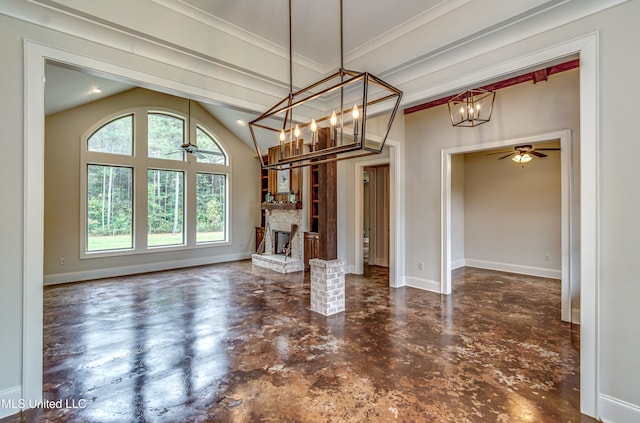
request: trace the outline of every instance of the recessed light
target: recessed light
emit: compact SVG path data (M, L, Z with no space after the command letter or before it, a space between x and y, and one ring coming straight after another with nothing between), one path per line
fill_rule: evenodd
M102 89L100 87L96 87L91 90L92 95L93 94L100 94L102 93Z
M245 126L245 124L246 124L244 120L240 119L237 119L236 122L239 126Z

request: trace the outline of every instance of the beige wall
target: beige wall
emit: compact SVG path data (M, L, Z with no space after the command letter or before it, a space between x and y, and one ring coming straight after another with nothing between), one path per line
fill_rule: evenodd
M254 248L254 227L259 224L259 165L255 158L255 152L238 139L196 103L192 103L191 114L209 129L229 154L232 171L230 175L230 193L231 204L229 210L231 244L222 246L200 247L173 251L140 253L122 256L81 259L80 224L80 137L100 121L116 113L135 107L162 107L188 113L188 105L184 99L139 88L79 107L48 116L45 123L45 202L44 265L45 281L63 282L115 274L124 274L167 267L179 267L191 264L230 260L247 257ZM61 256L65 258L66 264L59 263Z
M487 155L483 152L464 155L464 258L467 263L481 265L485 262L510 265L524 273L535 272L539 269L555 271L560 279L561 263L561 174L560 152L548 152L547 158L534 158L528 165L521 166L509 159L497 160L502 155ZM560 147L559 142L536 144L540 148ZM549 261L545 260L545 255L549 256Z
M597 301L597 339L598 397L605 413L623 409L636 417L640 412L640 363L635 352L640 350L640 326L634 323L640 319L636 300L640 297L640 286L637 282L640 266L636 256L640 246L640 223L635 216L640 206L640 191L633 187L638 178L634 155L637 139L637 119L632 108L623 107L629 99L640 94L640 81L637 77L637 70L640 66L640 50L631 40L640 35L637 19L640 14L640 1L634 0L530 38L434 72L429 78L434 85L468 74L470 69L483 69L503 59L519 57L598 31L598 62L595 70L598 87L597 104L597 122L589 121L583 124L596 126L599 140L596 153L597 169L589 169L597 181L598 202L589 206L597 215L597 227L584 228L597 238L597 263L591 263L598 272ZM574 140L580 139L578 124L579 111L575 105L576 98L570 96L553 82L566 76L559 75L547 83L513 88L530 91L551 87L547 103L537 95L527 97L539 102L540 107L532 108L526 115L518 104L505 107L504 96L497 97L497 119L473 132L454 132L447 122L446 110L405 115L407 193L422 191L422 195L407 195L405 203L406 247L406 276L440 281L440 152L442 148L481 145L486 142L529 135L568 127L574 130ZM416 264L420 259L428 263L423 272L418 272ZM580 145L578 141L574 143L574 166ZM571 83L577 88L578 80Z
M546 25L550 28L524 39L514 37L508 44L500 41L506 31L497 31L480 40L470 40L463 51L444 52L435 59L432 71L415 86L415 90L426 90L505 61L553 47L598 31L596 70L598 87L597 120L587 124L596 125L599 139L596 170L598 203L590 205L597 210L598 227L589 229L595 233L598 277L597 316L598 335L596 339L598 378L597 393L626 409L640 410L640 362L637 357L640 346L640 312L638 308L640 263L636 258L640 247L640 222L636 217L640 204L640 191L636 186L637 113L629 100L640 96L640 52L634 40L639 38L640 1L632 0L615 7L553 28L556 14L571 14L571 7L579 2L567 2L524 23L529 34ZM24 255L25 216L41 212L25 209L25 139L29 139L25 129L25 39L175 81L186 87L220 87L208 78L207 68L198 73L177 59L174 52L158 47L157 61L135 55L140 41L119 33L111 45L119 44L119 49L45 28L50 16L43 12L41 23L31 24L0 14L0 49L3 58L0 85L2 108L0 115L0 143L3 153L0 157L0 192L5 206L0 209L0 268L2 272L0 303L0 394L9 391L19 396L22 383L23 346L23 321L35 310L24 310L25 267L30 262ZM566 107L561 90L552 92L553 107L540 107L525 116L517 109L497 109L499 119L478 129L473 136L448 129L446 113L406 115L401 138L393 137L403 144L405 200L403 208L407 276L439 280L440 232L440 155L442 147L480 145L484 142L542 132L542 117L553 130L567 128L566 120L577 120L576 108ZM349 195L339 187L340 227L349 230ZM106 38L104 29L83 21L87 33ZM419 259L428 264L423 272L418 272L415 264ZM507 35L520 30L520 25L512 25ZM225 92L230 95L241 88L229 87ZM554 85L552 81L529 89ZM473 55L476 47L487 53ZM258 217L257 209L246 213ZM339 165L340 176L347 175ZM252 174L248 180L257 181Z
M405 150L407 179L406 192L420 193L420 195L406 195L406 276L429 281L440 281L440 200L441 196L440 175L440 161L441 149L465 146L477 146L480 150L485 143L501 141L563 129L573 129L575 145L579 143L579 71L573 70L551 76L548 81L536 84L529 83L517 85L497 92L494 111L491 121L476 128L456 128L451 125L446 105L437 107L405 116L406 126ZM465 218L465 242L472 250L465 248L466 256L482 249L481 241L466 240L474 228L467 227L471 222ZM464 178L464 192L468 194L470 179L465 165ZM418 270L417 262L425 262L424 270ZM466 211L469 206L465 194L464 205ZM452 181L460 185L453 172ZM458 197L452 195L452 201L460 201ZM454 214L452 219L460 219Z

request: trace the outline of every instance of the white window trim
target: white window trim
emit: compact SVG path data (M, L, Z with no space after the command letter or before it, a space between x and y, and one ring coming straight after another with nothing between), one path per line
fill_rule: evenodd
M180 111L164 107L145 107L128 108L106 116L97 122L80 136L80 259L133 255L225 246L231 245L231 160L229 152L214 132L201 121L187 115ZM133 168L133 222L132 226L133 238L133 248L127 249L88 251L87 216L87 165L100 165L128 167ZM183 218L184 243L164 246L147 246L148 173L148 169L184 172L184 194ZM191 126L185 135L195 144L196 126L211 136L226 157L226 165L214 164L198 162L192 155L187 154L186 160L172 160L148 157L147 130L147 113L158 113L178 117ZM225 175L225 217L224 240L220 241L196 242L196 177L198 173ZM133 156L88 151L87 144L89 137L102 127L115 119L128 115L133 115Z

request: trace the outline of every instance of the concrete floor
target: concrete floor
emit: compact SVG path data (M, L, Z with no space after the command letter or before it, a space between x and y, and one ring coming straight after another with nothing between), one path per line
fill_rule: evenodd
M447 297L411 288L389 289L387 269L367 266L364 276L347 275L346 312L327 317L309 311L309 279L301 273L281 275L243 261L223 264L44 288L44 395L52 408L38 408L0 421L5 422L56 421L65 422L423 422L596 422L579 414L579 326L560 322L560 281L470 268L455 270L452 295ZM56 401L64 401L63 408L57 408Z

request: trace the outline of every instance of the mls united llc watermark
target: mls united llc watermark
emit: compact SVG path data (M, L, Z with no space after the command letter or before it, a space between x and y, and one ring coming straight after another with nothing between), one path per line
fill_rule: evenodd
M66 399L50 400L46 399L42 400L8 399L2 399L0 402L0 408L9 409L25 409L29 408L54 409L84 409L87 405L87 399Z

